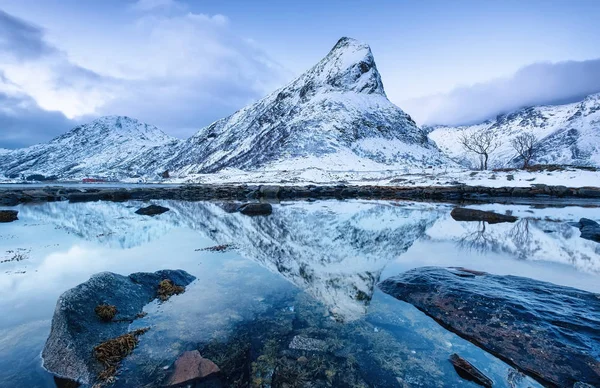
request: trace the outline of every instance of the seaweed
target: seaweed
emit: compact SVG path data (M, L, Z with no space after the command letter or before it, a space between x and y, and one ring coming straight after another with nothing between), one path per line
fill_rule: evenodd
M169 279L165 279L160 282L158 286L157 297L163 302L167 300L172 296L185 292L185 287L176 285Z
M150 328L142 328L120 336L115 338L110 339L98 345L94 349L94 355L97 360L104 365L104 370L98 374L98 379L103 382L111 382L116 374L121 361L133 351L139 342L138 337L147 332Z

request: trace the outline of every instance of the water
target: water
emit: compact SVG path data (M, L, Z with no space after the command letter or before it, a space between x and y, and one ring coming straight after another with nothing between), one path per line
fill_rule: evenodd
M516 224L492 224L456 222L450 217L451 205L407 202L345 201L289 202L275 205L271 217L251 217L226 212L220 204L208 202L153 201L172 210L155 218L134 215L142 203L51 203L19 206L19 222L0 225L0 280L0 387L56 387L52 376L42 368L40 354L48 335L57 298L65 291L85 281L94 273L109 271L125 275L135 272L152 272L162 269L184 269L198 278L185 292L163 304L153 303L144 308L150 314L132 324L132 328L151 326L134 353L125 360L117 386L153 386L170 371L169 366L183 350L196 349L222 367L239 366L239 378L259 386L281 385L281 375L293 376L297 382L308 381L337 386L395 386L454 387L477 386L459 378L448 361L449 354L460 353L493 379L496 387L508 387L509 366L457 336L448 332L413 307L389 297L376 288L377 282L412 268L428 265L461 266L493 273L519 275L600 293L600 244L579 238L579 231L566 223L584 217L600 220L600 209L579 207L546 208L524 205L480 205L475 208L512 213L520 218ZM302 364L295 362L299 351L288 348L295 336L319 340L323 351L308 353ZM203 251L204 247L231 244L232 249L222 252ZM516 379L515 386L540 386L528 379Z

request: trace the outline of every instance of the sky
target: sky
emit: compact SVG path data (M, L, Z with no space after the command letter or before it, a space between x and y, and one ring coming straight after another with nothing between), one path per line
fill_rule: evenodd
M381 1L331 0L325 1L129 0L0 0L0 148L22 147L49 140L75 126L103 115L126 115L154 125L181 139L279 88L318 62L343 35L370 44L389 99L412 116L420 124L472 124L524 106L572 102L600 90L600 1L492 0L405 0Z

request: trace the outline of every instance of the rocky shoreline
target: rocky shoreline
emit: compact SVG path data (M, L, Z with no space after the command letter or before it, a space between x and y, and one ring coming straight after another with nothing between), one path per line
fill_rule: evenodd
M128 188L102 187L71 187L55 186L28 188L0 188L0 206L15 206L22 203L32 203L62 201L79 202L145 200L165 199L190 201L213 200L251 200L344 199L403 200L419 200L457 202L465 201L478 202L492 202L534 200L581 200L600 199L600 188L596 187L571 188L564 186L532 185L531 187L493 187L458 185L454 186L425 186L417 187L395 186L359 186L347 185L325 186L308 185L303 186L253 185L183 185L175 187L150 187Z

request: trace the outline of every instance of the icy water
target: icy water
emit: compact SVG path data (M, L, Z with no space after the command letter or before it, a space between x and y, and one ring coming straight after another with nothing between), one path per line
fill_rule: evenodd
M446 330L408 304L396 300L378 290L376 283L412 268L423 266L462 266L491 273L519 275L600 293L600 244L579 238L579 231L567 223L584 217L600 220L600 209L579 207L547 208L524 205L483 205L471 207L517 215L518 223L489 225L476 222L456 222L450 217L451 205L405 202L353 201L289 202L275 205L271 217L251 217L227 212L221 203L202 202L153 201L172 210L159 216L146 217L133 214L143 203L53 203L19 206L19 221L0 226L0 387L56 387L53 377L42 368L40 354L48 335L57 298L65 291L89 279L91 275L105 270L125 275L168 269L183 269L198 278L185 292L162 304L152 303L144 309L149 315L132 323L132 328L151 326L133 353L124 361L116 387L157 387L177 356L186 350L196 349L230 373L228 383L233 386L284 386L279 373L298 383L314 381L314 386L441 387L477 387L457 375L447 358L456 351L494 380L494 387L540 387L536 382L514 373L508 365ZM219 252L204 249L218 245L228 245L230 249ZM310 349L300 349L291 342L303 344Z

